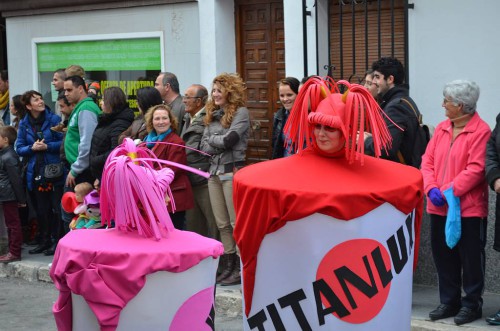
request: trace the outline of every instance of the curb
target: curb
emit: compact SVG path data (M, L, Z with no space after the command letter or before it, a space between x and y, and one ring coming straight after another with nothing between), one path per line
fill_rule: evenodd
M49 275L49 268L47 264L43 264L38 262L22 261L16 261L18 262L4 263L0 263L0 277L7 277L20 278L31 282L36 281L40 281L53 283Z
M8 263L0 263L0 278L19 278L31 282L40 281L49 283L53 283L53 282L49 275L49 268L48 264L39 262L21 260L19 261ZM217 286L216 291L215 304L217 314L223 315L227 317L242 317L242 299L240 285L234 285L236 286L223 287Z
M479 330L484 329L482 328L465 326L466 325L459 326L452 324L448 324L441 322L436 322L424 320L418 320L412 319L411 324L411 330L414 331L455 331L458 329L462 331L466 331Z
M232 288L227 288L219 286L216 287L216 295L215 300L216 314L221 315L232 318L233 317L242 317L242 298L241 289L237 286L232 286Z

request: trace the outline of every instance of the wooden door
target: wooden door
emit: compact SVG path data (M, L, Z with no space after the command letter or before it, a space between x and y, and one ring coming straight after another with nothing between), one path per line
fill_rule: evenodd
M247 106L250 112L252 127L247 152L247 163L253 163L271 158L272 129L274 112L279 108L278 87L278 81L285 77L284 36L283 2L274 0L266 1L253 1L235 0L235 6L237 37L237 69L246 83L247 89Z

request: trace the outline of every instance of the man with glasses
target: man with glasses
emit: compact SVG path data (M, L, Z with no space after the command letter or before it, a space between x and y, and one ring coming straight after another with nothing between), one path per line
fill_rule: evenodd
M183 129L184 123L185 110L179 90L179 83L176 75L170 72L160 72L155 82L155 88L160 92L162 99L166 105L170 106L174 115L175 115L178 121L178 126L179 130ZM182 131L179 131L178 133L179 135Z
M405 78L405 71L403 66L400 61L395 58L389 57L383 57L372 64L373 76L372 84L377 85L377 96L380 106L390 119L385 118L388 127L392 138L392 147L387 152L383 151L382 158L419 168L421 161L421 157L425 146L416 146L427 142L421 142L418 136L420 135L420 113L414 101L410 98L408 87L404 82ZM365 133L365 153L373 156L374 152L373 141L369 133Z
M210 201L208 189L208 182L206 178L190 173L188 174L192 187L195 204L194 208L186 211L186 230L195 232L214 239L218 239L218 230L213 213ZM204 107L208 97L208 91L204 86L197 84L193 84L187 89L183 98L186 114L184 118L184 124L181 137L187 146L201 151L200 145L205 127L204 118L206 114ZM210 161L209 157L202 154L197 151L186 149L187 157L187 165L207 172L210 166Z

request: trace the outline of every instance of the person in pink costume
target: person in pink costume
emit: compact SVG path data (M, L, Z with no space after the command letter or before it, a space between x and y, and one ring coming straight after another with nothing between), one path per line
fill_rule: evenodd
M194 233L175 229L170 219L165 200L170 199L175 206L169 186L175 177L173 172L168 166L155 171L156 164L178 167L206 177L208 174L184 165L157 159L153 152L142 145L137 147L128 137L122 144L112 151L106 163L101 183L100 199L102 224L110 226L114 221L115 228L96 231L71 231L61 241L56 252L50 275L60 293L59 297L53 308L58 330L64 331L72 329L72 304L71 293L81 295L93 311L102 331L115 330L118 325L120 313L130 300L136 296L145 284L147 275L160 271L175 273L183 272L193 267L208 257L216 258L224 253L221 243ZM201 314L209 314L213 303L205 302L204 309ZM215 267L212 278L215 279ZM213 293L213 286L208 289Z

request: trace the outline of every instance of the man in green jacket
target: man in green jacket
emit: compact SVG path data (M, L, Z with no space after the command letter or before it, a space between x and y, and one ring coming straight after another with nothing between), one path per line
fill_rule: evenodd
M89 158L92 136L97 125L98 117L101 111L94 101L89 96L88 98L85 82L81 76L70 76L65 79L64 84L65 95L68 101L76 106L75 107L69 118L68 122L67 131L64 142L64 149L67 161L71 167L66 179L66 187L73 187L77 184L83 182L89 182L93 184L93 179L91 176L89 168Z

